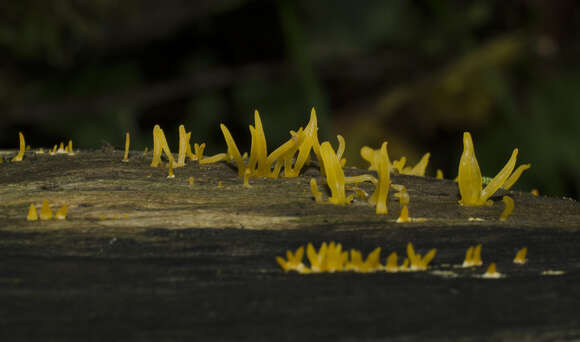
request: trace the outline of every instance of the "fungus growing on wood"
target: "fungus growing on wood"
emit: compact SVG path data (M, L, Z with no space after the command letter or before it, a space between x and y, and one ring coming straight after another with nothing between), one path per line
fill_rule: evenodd
M59 208L55 214L55 219L62 220L66 219L67 213L67 209L68 209L66 204L65 204L60 208Z
M419 254L415 252L413 246L410 241L407 246L407 254L410 265L410 270L412 271L427 270L429 264L435 256L436 252L436 249L432 249L423 257Z
M53 218L53 214L51 209L47 200L44 200L41 207L40 215L40 219L43 220L50 220Z
M498 271L497 273L497 268L495 263L491 263L486 271L482 276L482 278L489 278L493 279L500 278L501 276L501 275Z
M538 189L532 189L530 192L532 195L538 197L539 195L539 193Z
M332 204L343 205L347 203L345 192L345 186L344 173L339 163L338 158L329 142L323 142L320 146L320 153L326 176L326 180L331 192L329 200Z
M216 155L204 158L203 159L198 161L201 164L209 164L218 162L223 161L227 161L228 159L228 155L225 153L218 153Z
M66 153L70 156L74 156L76 154L73 149L73 147L72 140L69 139L66 150Z
M189 185L191 188L194 184L194 177L192 176L190 176L188 180Z
M524 247L517 252L515 257L513 261L514 263L523 265L524 264L527 262L526 256L527 252L527 247Z
M511 214L514 208L514 202L512 198L506 195L507 196L503 196L502 200L505 204L505 208L501 214L499 220L502 221L506 221L507 219Z
M436 178L439 179L444 179L443 171L441 169L437 169L436 174Z
M181 167L185 166L185 161L187 154L189 148L190 151L190 143L189 143L191 135L191 132L186 132L185 129L184 125L180 125L178 129L179 133L179 139L178 156L177 163L173 166L177 167Z
M399 169L401 174L408 175L419 176L424 177L425 175L426 168L428 164L430 156L430 153L425 153L422 157L418 163L414 166L413 167L409 166L402 168L402 164L398 169Z
M153 149L153 157L151 165L153 167L158 167L161 162L161 156L164 152L172 165L173 156L170 150L166 139L163 131L159 125L155 125L153 131L154 146Z
M200 144L196 143L194 145L195 156L198 162L201 162L203 158L203 153L206 146L206 144L204 143Z
M34 221L38 220L38 217L36 207L35 208L34 204L30 204L30 205L26 219L29 221Z
M388 257L386 261L385 270L387 272L394 273L399 271L399 267L397 263L397 258L398 260L397 254L396 252L392 252Z
M175 178L174 172L173 159L170 159L169 164L168 170L168 174L167 178L171 179Z
M517 181L523 172L531 167L531 164L525 164L518 166L516 169L505 182L502 186L503 189L509 190Z
M130 138L130 133L128 132L126 132L125 138L125 149L124 156L122 160L122 162L127 162L129 161L128 156L129 156Z
M355 249L350 249L350 260L345 264L345 269L361 273L366 273L375 272L381 269L380 260L380 253L381 249L382 248L378 247L371 251L364 262L363 260L361 252Z
M403 205L401 209L399 217L397 218L396 223L404 223L411 222L411 220L409 216L408 207L407 205Z
M486 187L482 191L482 178L480 169L476 158L472 139L469 132L465 132L463 138L463 152L460 161L458 177L458 184L461 197L459 204L467 206L474 206L491 205L492 202L488 200L506 181L514 169L518 152L518 148L514 149L512 154L509 160L502 170L492 179ZM512 181L515 183L517 177Z
M68 152L65 147L63 142L60 142L58 149L56 151L57 154L63 154L68 153Z
M375 160L378 177L378 182L374 193L369 199L370 204L376 205L376 214L388 214L387 201L389 188L391 183L390 180L390 163L387 148L387 142L383 142L379 151L374 160Z
M316 180L317 179L311 178L310 183L310 188L313 195L316 203L322 203L322 194L323 193L319 192Z
M48 151L49 155L51 155L52 156L56 154L57 150L57 146L56 143L53 147L53 149Z
M243 185L245 188L249 188L252 186L249 183L249 177L251 173L249 169L246 169L244 173L243 184Z
M24 135L21 133L23 132L19 132L19 150L18 154L14 157L12 158L12 162L18 162L22 161L25 151L25 142Z
M463 267L467 268L468 267L481 266L482 264L481 253L482 246L483 245L479 244L475 247L471 246L470 245L466 253L462 266Z
M276 257L276 260L281 267L285 272L291 271L296 271L300 273L306 273L309 271L306 266L302 262L304 254L304 247L300 246L294 254L291 250L287 250L286 255L286 260L280 256Z

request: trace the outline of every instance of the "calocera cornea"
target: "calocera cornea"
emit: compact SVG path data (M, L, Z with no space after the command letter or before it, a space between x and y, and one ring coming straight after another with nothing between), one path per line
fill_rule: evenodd
M526 263L527 261L526 257L527 251L527 247L524 247L517 252L513 262L514 263L522 265Z
M502 197L502 201L505 203L505 207L499 218L500 221L506 221L509 216L510 216L514 209L514 202L512 198L506 195Z
M481 252L482 246L483 245L479 244L474 247L475 246L469 246L469 247L466 252L465 258L463 262L462 267L467 268L469 267L480 266L484 263L482 263Z
M34 204L30 204L28 212L26 219L29 221L37 221L38 219L37 210Z
M163 131L159 125L155 125L153 131L154 144L153 151L153 158L151 164L152 167L158 167L161 162L162 153L165 153L171 164L174 158L168 145Z
M130 140L130 133L128 132L126 132L125 137L125 143L124 156L122 160L122 162L128 162L129 160L128 156L129 158Z
M502 277L502 274L497 271L497 268L496 263L491 263L484 274L483 273L482 278L492 279L496 279Z
M14 162L19 162L23 160L24 155L26 146L25 141L24 134L23 136L22 132L19 132L19 151L15 157L13 157L11 161Z
M50 220L53 218L53 214L49 204L47 200L43 200L40 212L40 219L43 220Z
M65 204L59 208L56 212L54 216L56 220L62 220L66 219L67 216L68 206Z

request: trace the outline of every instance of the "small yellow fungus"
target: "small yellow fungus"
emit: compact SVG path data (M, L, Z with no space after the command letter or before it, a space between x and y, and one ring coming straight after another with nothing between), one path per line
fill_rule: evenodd
M174 178L175 178L173 167L173 159L170 159L169 163L168 174L167 178L173 179Z
M517 252L515 257L513 261L514 263L523 265L524 264L527 262L526 256L527 252L527 247L524 247Z
M344 173L338 161L338 158L329 142L323 142L320 146L320 152L326 175L326 180L331 192L331 197L329 197L329 201L333 204L342 205L346 204Z
M406 157L403 156L398 160L393 161L392 166L392 171L395 171L399 173L400 174L403 172L404 166L406 162Z
M203 153L206 146L206 144L205 143L199 144L195 143L194 146L195 155L198 162L201 162L203 158Z
M26 149L24 150L29 151L30 151L31 147L30 145L26 145Z
M146 155L148 152L149 151L147 145L144 149L143 155Z
M430 153L425 153L422 157L420 161L413 167L408 166L404 168L403 169L401 165L398 169L399 169L401 174L417 176L425 176L426 167L427 167L429 161L430 155Z
M385 269L386 272L390 272L392 273L400 271L397 263L397 254L396 252L392 252L388 257L386 262Z
M19 150L18 154L14 157L13 156L12 162L18 162L22 161L25 151L25 141L24 136L21 131L20 133L19 131Z
M502 187L503 188L507 190L509 190L517 181L523 172L531 167L531 164L523 164L516 168L510 176L505 182Z
M60 208L59 208L55 214L55 219L62 220L66 219L67 213L67 209L68 209L66 204L65 204Z
M53 214L48 202L49 201L44 200L41 207L40 215L40 219L43 220L50 220L53 218Z
M219 153L215 155L210 157L203 158L203 159L198 162L201 164L209 164L218 162L223 161L227 161L228 159L228 157L226 153Z
M129 156L130 138L130 134L131 133L127 132L126 133L125 139L126 137L125 143L125 147L124 158L123 156L122 162L127 162L129 161L128 156Z
M223 185L222 181L218 181L217 186L217 188L222 188L223 186Z
M503 196L503 199L502 199L505 204L505 208L501 214L499 220L502 221L506 221L512 212L514 208L514 202L512 198L506 195L507 196Z
M316 180L317 179L311 178L310 183L310 188L313 195L316 203L322 203L322 194L323 193L319 192Z
M463 138L463 152L460 161L458 177L458 184L461 197L459 204L467 206L475 206L490 205L493 203L488 200L506 181L512 172L515 165L518 152L518 148L514 149L512 154L509 160L502 170L492 179L486 187L482 191L482 178L480 169L476 158L472 139L469 132L465 132Z
M328 244L323 242L318 252L310 242L307 246L306 252L310 265L310 270L315 273L324 272L333 272L345 270L348 258L348 253L342 251L342 245L339 243L331 242Z
M61 154L68 153L63 142L60 142L58 149L56 152L57 154Z
M415 253L412 243L409 242L407 246L407 254L410 265L410 270L414 271L423 270L427 270L429 264L435 256L436 252L436 249L432 249L423 257L419 254Z
M49 155L55 155L57 151L57 146L56 144L54 145L52 150L49 150Z
M497 271L496 265L495 263L491 263L486 271L482 276L484 278L489 278L494 279L502 277L500 276L502 275L498 272Z
M245 173L245 166L241 155L233 138L231 134L227 128L224 124L220 124L220 127L223 134L228 148L227 153L228 158L236 163L238 170L238 176L243 177Z
M378 156L375 160L376 161L377 173L379 178L376 187L375 191L369 199L369 204L376 204L376 214L388 214L387 201L389 188L391 183L390 180L390 163L388 154L387 149L387 142L383 142L380 149Z
M531 192L532 195L538 197L539 195L539 193L538 189L532 189Z
M407 205L403 205L401 209L400 215L396 221L398 223L406 223L411 221L409 215L408 211L408 207Z
M382 267L380 264L380 253L381 249L379 247L370 252L365 261L363 261L361 252L355 249L350 249L350 260L346 262L345 269L348 270L363 273L375 272L381 269Z
M243 185L245 188L249 188L252 186L249 183L249 178L251 173L250 169L246 169L244 173L243 184Z
M159 125L155 125L153 131L154 144L153 151L153 157L151 165L153 167L158 167L161 162L161 157L162 153L165 153L170 162L170 166L173 160L173 156L170 150L166 139L163 131Z
M35 204L30 204L29 210L26 218L27 218L28 221L34 221L38 220L38 217L36 207L33 205Z
M443 171L441 169L437 169L436 174L436 178L439 179L444 179Z
M44 154L45 153L43 148L42 147L40 148L39 149L36 153L39 154Z
M405 258L403 262L399 268L400 271L409 271L409 258Z
M189 141L191 136L191 132L187 133L183 124L178 127L179 137L178 158L175 167L181 167L185 166L185 161L187 154L188 146L190 147Z
M352 190L359 199L363 201L366 201L368 198L369 197L367 192L362 189L358 187L351 187L346 189L351 190ZM347 178L346 176L345 178Z
M462 267L469 268L467 267L481 266L482 264L481 253L482 244L478 244L478 245L474 247L470 245L466 253L465 258L463 262Z
M399 192L395 194L396 195L394 196L399 198L399 202L401 206L408 205L410 201L410 198L407 191L406 187L401 185L399 188Z
M314 108L312 108L309 122L303 132L304 138L302 142L298 147L298 154L293 167L285 168L284 172L286 177L297 177L303 167L309 161L311 149L312 151L313 149L320 162L320 154L319 149L320 147L317 133L318 129L317 124L317 116Z
M69 139L66 150L67 154L71 156L75 155L75 153L73 149L73 147L72 140Z
M194 177L192 176L190 176L188 182L189 182L189 186L192 187L194 184Z
M308 273L309 271L307 267L302 262L304 254L304 247L300 246L294 254L289 249L286 253L286 260L280 256L276 257L276 260L281 267L285 272L292 271L296 271L300 273Z

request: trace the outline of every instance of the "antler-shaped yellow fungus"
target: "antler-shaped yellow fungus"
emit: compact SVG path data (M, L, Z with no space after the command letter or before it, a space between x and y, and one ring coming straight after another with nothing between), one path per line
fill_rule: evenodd
M348 271L349 270L362 273L366 273L375 272L381 268L380 261L380 253L381 249L379 246L369 253L365 261L363 261L361 252L355 249L350 249L350 261L348 261L345 267Z
M29 210L26 219L29 221L34 221L38 220L38 217L36 207L35 208L34 204L30 204Z
M161 162L161 157L162 153L166 153L171 165L174 158L170 150L166 139L163 131L159 125L155 125L153 131L154 144L153 151L153 157L151 165L153 167L158 167Z
M409 242L407 246L407 253L410 264L410 270L414 271L417 270L426 270L429 264L435 256L436 252L436 249L432 249L423 257L419 254L415 253L412 243Z
M286 255L287 260L281 257L276 257L276 260L285 272L292 270L301 273L308 273L309 271L307 267L302 262L304 254L304 247L300 246L293 255L291 250L287 250Z
M297 177L304 165L308 162L310 157L310 153L313 149L318 159L320 160L320 154L319 150L320 146L317 133L318 129L317 124L317 118L316 113L314 108L312 108L311 113L310 119L306 127L303 132L304 136L303 142L298 146L298 154L295 162L293 167L285 167L284 173L286 177Z
M481 172L475 154L473 142L469 132L465 132L463 138L464 149L460 161L458 179L459 191L461 196L460 205L473 206L491 205L493 203L488 200L506 181L514 169L518 152L518 148L514 149L512 154L509 160L502 170L492 179L486 187L482 191L482 179Z
M220 128L224 136L227 146L227 157L231 160L235 161L238 171L238 177L244 177L246 167L243 161L242 157L236 144L231 134L227 128L224 124L220 124Z
M386 261L385 270L386 272L390 272L392 273L397 272L399 271L399 267L397 263L397 254L396 252L392 252L388 257Z
M128 132L126 132L125 138L125 149L124 156L122 160L122 162L127 162L129 161L128 156L129 156L130 140L130 133Z
M310 188L313 195L316 203L322 203L322 194L323 193L319 192L316 180L317 179L311 178L310 183Z
M503 199L502 199L505 204L505 208L501 214L499 220L502 221L506 221L512 212L514 208L514 202L512 198L506 195L507 196L503 196Z
M507 190L509 190L517 181L523 172L531 167L531 164L525 164L518 166L516 169L505 182L502 187L503 188Z
M191 151L190 142L191 132L186 132L184 125L181 125L178 127L179 137L178 160L174 167L181 167L185 166L185 158L186 160L188 150Z
M376 214L388 214L387 201L388 193L390 185L390 163L388 154L387 149L387 142L383 142L379 151L378 157L374 159L376 164L377 172L379 179L374 193L369 199L369 203L376 204Z
M329 197L329 201L334 204L340 205L344 205L348 202L346 201L345 188L344 173L339 163L338 158L329 142L323 142L320 146L320 152L326 175L327 183L331 191L331 197Z
M62 220L66 219L67 214L67 210L68 208L66 204L65 204L60 208L59 208L55 214L55 219Z
M409 167L402 168L402 165L398 167L399 170L401 174L417 176L425 176L426 167L427 167L429 161L430 155L430 153L425 153L422 157L418 163L413 167L407 166ZM403 163L404 165L404 160Z
M19 132L19 150L18 154L14 157L12 158L12 162L18 162L22 161L25 151L25 142L24 135L21 133L23 132Z
M202 144L195 143L194 146L195 156L199 163L203 158L203 153L206 146L206 143L202 143Z
M47 200L44 200L41 207L40 215L40 219L43 220L50 220L53 218L53 214L51 209Z
M527 252L527 247L524 247L517 252L515 257L513 261L514 263L523 265L524 264L527 262L526 256Z
M500 278L501 276L502 275L498 272L497 271L496 265L495 263L491 263L486 271L482 276L484 278Z
M469 246L463 263L462 267L468 268L466 267L480 266L482 265L481 252L482 245L478 244L477 246L473 247L474 246Z

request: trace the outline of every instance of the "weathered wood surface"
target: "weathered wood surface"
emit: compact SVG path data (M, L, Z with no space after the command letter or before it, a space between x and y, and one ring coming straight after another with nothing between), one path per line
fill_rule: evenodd
M29 339L162 340L186 339L257 340L312 338L340 340L380 339L411 340L462 338L470 340L551 339L572 340L580 338L580 250L580 206L574 200L532 196L528 193L509 191L517 206L507 222L497 221L504 205L497 196L492 207L469 208L457 206L457 189L454 181L406 176L393 176L394 183L406 185L410 194L410 216L427 218L423 223L396 224L400 205L390 196L388 216L378 216L367 203L359 200L345 207L314 204L308 184L310 177L319 177L318 169L310 168L299 178L250 180L251 188L244 188L235 171L225 164L200 166L196 163L175 170L176 178L168 179L166 169L149 167L150 159L135 151L129 163L121 163L121 151L84 151L72 157L28 154L22 163L0 163L0 341ZM428 272L357 274L353 273L302 275L282 272L273 258L301 245L333 240L343 243L344 247L361 249L365 254L377 246L383 248L382 261L391 250L403 255L406 243L411 240L420 252L437 247L437 255ZM477 277L485 268L464 269L455 267L462 262L467 246L482 242L484 265L495 262L505 278L488 281ZM55 210L63 204L70 206L67 220L27 222L25 218L30 202L39 206L45 198ZM529 263L522 266L511 263L518 248L529 247ZM562 270L563 275L541 275L546 270ZM196 178L192 188L187 184L190 175ZM357 174L367 171L348 169L346 173ZM467 221L474 216L484 221Z

